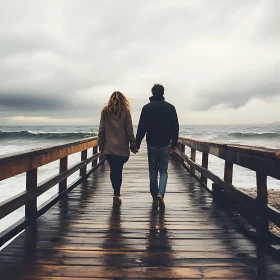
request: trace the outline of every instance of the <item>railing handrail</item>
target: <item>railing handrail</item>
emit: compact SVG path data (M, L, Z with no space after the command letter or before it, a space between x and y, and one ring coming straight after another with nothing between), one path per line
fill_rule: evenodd
M211 154L224 160L231 163L250 169L257 172L261 172L276 179L280 179L280 149L272 149L268 148L251 146L247 145L240 145L224 143L217 143L213 142L201 141L195 139L183 137L179 137L179 143L190 147L194 149L203 153Z
M271 158L275 158L280 159L280 149L275 149L259 146L247 145L241 144L237 144L221 142L216 142L210 141L200 140L193 138L187 137L183 137L179 136L179 139L192 141L192 142L200 144L206 144L206 145L215 147L224 148L230 150L253 154L256 155Z
M29 150L18 153L7 154L0 156L0 181L31 170L42 166L75 153L91 148L97 145L97 137L90 137L63 144L41 148Z

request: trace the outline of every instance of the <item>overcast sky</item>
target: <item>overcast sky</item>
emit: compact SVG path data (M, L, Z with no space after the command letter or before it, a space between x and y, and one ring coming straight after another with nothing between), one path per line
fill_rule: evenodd
M141 1L131 0L47 0L43 1L37 0L0 0L0 125L45 124L98 124L101 110L113 91L118 90L122 92L130 99L133 112L133 122L137 124L141 107L148 102L153 84L160 83L164 84L166 100L176 106L181 124L271 123L280 119L280 0L145 0Z

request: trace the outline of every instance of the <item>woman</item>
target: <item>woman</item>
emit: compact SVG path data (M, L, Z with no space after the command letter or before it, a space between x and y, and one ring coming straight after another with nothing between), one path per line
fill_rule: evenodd
M111 169L110 178L114 192L113 201L115 205L121 205L120 192L122 181L122 172L124 163L128 161L130 153L129 148L129 144L131 152L136 153L136 147L130 110L130 105L128 99L120 92L116 91L111 96L108 103L101 112L101 115L98 138L98 144L103 155L105 154Z

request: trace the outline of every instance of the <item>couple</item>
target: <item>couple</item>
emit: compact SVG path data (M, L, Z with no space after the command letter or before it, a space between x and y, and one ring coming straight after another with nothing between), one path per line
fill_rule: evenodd
M155 84L152 89L152 97L150 97L150 103L144 106L141 113L136 139L134 135L129 101L122 93L117 91L112 94L108 103L101 112L101 116L98 137L98 144L102 153L107 159L111 169L110 178L114 191L113 202L115 206L121 205L120 192L122 181L122 175L123 165L129 160L129 149L136 154L140 148L141 143L146 134L148 149L148 157L150 181L150 190L153 200L153 206L165 209L164 197L166 188L168 174L167 174L169 154L173 153L178 141L179 127L177 115L175 107L165 101L164 94L164 87L159 84ZM161 176L158 184L158 172Z

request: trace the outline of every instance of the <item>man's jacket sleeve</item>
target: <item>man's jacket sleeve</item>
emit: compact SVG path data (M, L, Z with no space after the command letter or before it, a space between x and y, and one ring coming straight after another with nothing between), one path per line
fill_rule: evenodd
M178 142L179 130L179 125L177 113L175 108L174 106L174 110L172 120L172 136L171 147L173 148L177 147Z
M146 121L145 110L143 106L141 113L139 122L137 131L136 140L136 146L139 150L142 141L145 136L146 132L147 132Z
M128 112L126 117L125 124L126 131L130 145L130 147L133 151L135 148L135 140L133 128L131 113L129 112Z

